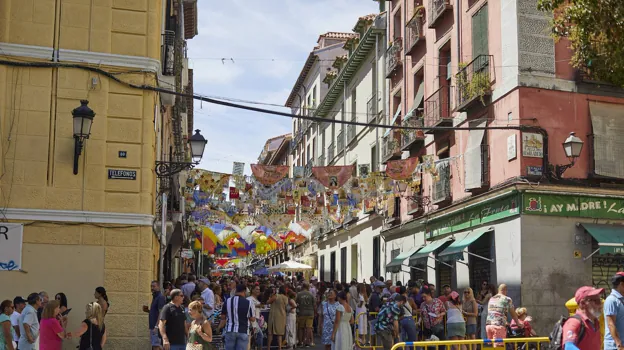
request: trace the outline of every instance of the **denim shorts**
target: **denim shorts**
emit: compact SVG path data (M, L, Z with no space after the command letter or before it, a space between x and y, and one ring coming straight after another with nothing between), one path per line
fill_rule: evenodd
M475 324L468 324L470 325L466 325L466 335L472 335L476 334L477 330L477 325Z

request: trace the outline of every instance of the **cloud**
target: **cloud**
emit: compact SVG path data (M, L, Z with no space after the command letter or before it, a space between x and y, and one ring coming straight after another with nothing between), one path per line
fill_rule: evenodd
M198 1L198 17L199 35L189 41L189 56L194 73L194 89L197 94L208 96L218 96L280 105L284 104L309 53L315 45L319 35L329 31L350 31L359 17L378 11L378 4L372 1L352 0L233 0L220 2L215 6L216 1ZM250 173L249 164L255 163L267 139L291 132L292 122L290 118L242 110L196 101L194 126L209 140L200 168L229 173L234 161L246 162L246 173ZM288 108L272 106L254 105L266 109L290 112ZM221 62L221 58L233 58L235 62L229 61Z

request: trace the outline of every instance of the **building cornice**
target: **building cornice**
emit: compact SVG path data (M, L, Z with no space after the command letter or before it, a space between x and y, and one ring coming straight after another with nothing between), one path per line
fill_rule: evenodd
M4 217L9 220L32 221L48 221L61 222L84 223L111 224L147 226L153 226L154 215L145 214L105 212L81 211L60 210L38 209L14 208L8 208L4 210Z
M114 54L95 52L60 49L59 52L59 61L64 62L73 62L112 66L119 67L136 68L155 73L160 72L160 61L152 58L135 56L120 55Z
M152 58L147 57L131 56L97 52L62 49L58 51L58 60L61 62L68 62L92 64L119 67L139 69L155 73L160 72L160 61ZM54 49L49 47L4 43L0 42L0 54L7 56L13 56L52 61L55 55Z
M47 47L27 45L15 44L0 42L0 54L7 56L17 56L33 58L38 59L51 60L53 59L54 51L53 47Z

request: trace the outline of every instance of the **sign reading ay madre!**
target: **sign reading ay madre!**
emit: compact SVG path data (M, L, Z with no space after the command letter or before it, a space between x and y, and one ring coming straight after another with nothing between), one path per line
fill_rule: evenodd
M588 217L600 219L624 219L624 199L610 198L575 196L537 194L525 193L523 196L523 212L527 214L533 214L559 216L580 217Z
M22 257L23 228L23 224L3 223L0 226L0 270L9 271L16 271L21 269Z

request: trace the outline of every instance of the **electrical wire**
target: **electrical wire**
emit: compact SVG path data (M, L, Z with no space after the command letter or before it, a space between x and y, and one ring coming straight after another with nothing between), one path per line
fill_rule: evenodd
M375 127L396 130L437 130L441 131L484 130L533 130L543 132L542 128L538 126L521 125L515 126L487 126L483 127L471 126L466 127L444 126L427 127L398 125L388 125L369 123L347 120L327 119L320 117L299 115L266 109L205 97L195 94L191 94L169 90L162 88L144 84L135 84L122 80L113 74L101 68L84 65L55 62L18 62L9 60L1 59L0 65L35 68L72 68L81 69L101 74L118 83L128 87L148 91L170 94L175 96L194 99L210 103L243 110L298 119L307 120L323 123L330 123L368 127Z

